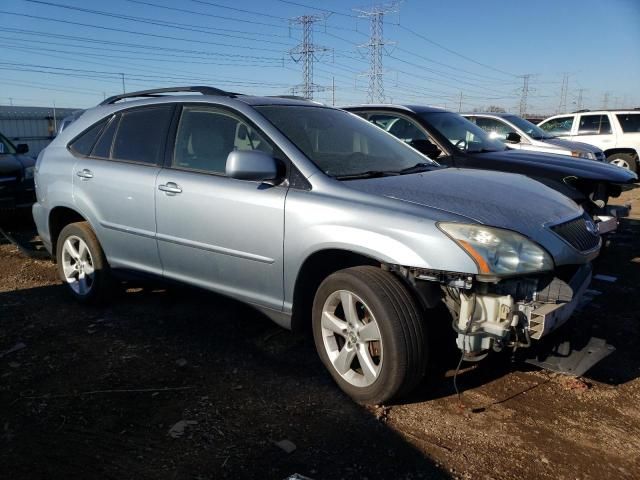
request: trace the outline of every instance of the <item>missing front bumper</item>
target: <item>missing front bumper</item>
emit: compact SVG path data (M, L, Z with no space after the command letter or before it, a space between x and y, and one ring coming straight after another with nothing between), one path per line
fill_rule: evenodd
M479 359L490 349L500 350L504 347L527 347L531 345L531 340L538 340L566 323L574 312L590 283L592 271L589 263L578 268L567 282L557 277L545 281L523 279L506 282L492 293L484 293L460 294L460 304L458 319L454 326L458 333L457 344L469 359Z

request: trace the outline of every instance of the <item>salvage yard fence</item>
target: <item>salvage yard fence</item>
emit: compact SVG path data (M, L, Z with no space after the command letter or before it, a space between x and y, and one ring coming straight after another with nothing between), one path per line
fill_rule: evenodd
M59 124L62 119L71 114L78 109L68 108L30 107L12 106L0 106L0 132L15 144L25 143L29 145L29 155L35 157L51 142L55 136Z

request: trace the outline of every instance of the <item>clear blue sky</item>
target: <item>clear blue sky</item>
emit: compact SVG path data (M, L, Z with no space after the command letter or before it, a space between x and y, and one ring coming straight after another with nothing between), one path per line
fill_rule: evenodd
M285 94L302 81L302 65L288 53L300 43L301 29L287 20L300 15L332 13L314 25L314 43L329 50L316 54L314 84L330 88L315 95L318 100L332 103L331 84L335 82L335 104L360 103L367 99L368 51L357 46L368 42L369 24L354 9L371 7L371 1L253 0L112 0L108 2L93 0L1 0L0 5L0 104L87 107L108 96L122 91L122 72L127 90L186 84L207 84L245 93ZM458 110L461 93L464 110L497 105L517 112L523 75L531 73L528 112L553 114L558 109L563 75L568 75L567 109L575 109L581 88L583 108L601 108L606 94L609 107L640 106L640 0L540 0L534 3L509 0L464 0L443 2L432 0L405 0L396 12L385 15L384 36L388 41L383 59L385 95L388 101L433 104Z

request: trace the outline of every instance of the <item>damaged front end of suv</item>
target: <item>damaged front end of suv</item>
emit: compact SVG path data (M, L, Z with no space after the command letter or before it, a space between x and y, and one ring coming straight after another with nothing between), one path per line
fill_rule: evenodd
M484 226L453 223L441 223L437 226L453 240L474 260L480 273L469 274L393 266L389 268L409 281L430 307L435 300L444 302L453 319L452 328L457 334L456 342L466 361L478 361L484 359L491 350L498 352L506 348L514 350L531 347L534 341L540 339L567 322L578 305L591 280L592 268L590 262L556 268L552 257L545 249L518 233ZM564 224L551 227L552 231L591 258L598 253L601 241L588 216L584 215ZM430 288L434 283L439 285L439 291Z
M401 201L412 208L422 207L456 215L452 220L446 218L435 221L435 232L449 245L436 257L427 245L422 258L428 258L429 266L386 265L388 269L405 279L418 294L427 309L443 301L453 318L453 328L457 334L457 344L468 361L483 359L491 350L528 347L562 325L570 318L591 280L591 261L598 256L602 243L598 230L590 216L570 199L519 175L463 170L444 169L409 176L364 180L349 183L351 187ZM451 257L464 253L470 262L464 271L445 269Z

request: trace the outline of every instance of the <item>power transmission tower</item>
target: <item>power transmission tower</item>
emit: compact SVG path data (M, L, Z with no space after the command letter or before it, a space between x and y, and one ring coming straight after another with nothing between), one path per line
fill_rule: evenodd
M603 104L602 108L603 110L607 110L608 108L610 93L611 92L605 92L603 98Z
M529 81L532 74L526 74L519 77L523 79L523 86L521 90L521 96L519 110L519 115L522 117L526 116L527 106L527 99L529 92Z
M564 72L563 77L561 90L560 97L560 101L558 111L557 113L565 113L567 110L567 102L568 84L569 74Z
M458 111L459 113L462 112L463 98L463 94L461 90L459 97L459 109Z
M577 110L582 110L583 106L583 93L585 90L584 88L580 88L578 92L577 106Z
M303 83L291 89L294 94L300 89L303 97L309 99L313 99L314 92L321 91L325 89L313 83L313 68L318 52L325 52L330 49L313 44L313 24L326 19L328 15L303 15L290 20L291 24L301 25L302 29L302 42L288 52L295 63L302 61L303 69Z
M393 13L399 10L399 2L394 2L387 4L374 5L368 9L355 9L359 16L368 19L370 24L370 38L368 43L359 46L369 50L370 64L369 70L367 74L369 78L368 95L368 103L378 102L383 103L385 99L383 76L384 76L382 59L385 45L390 43L384 40L383 34L384 18L385 14Z

